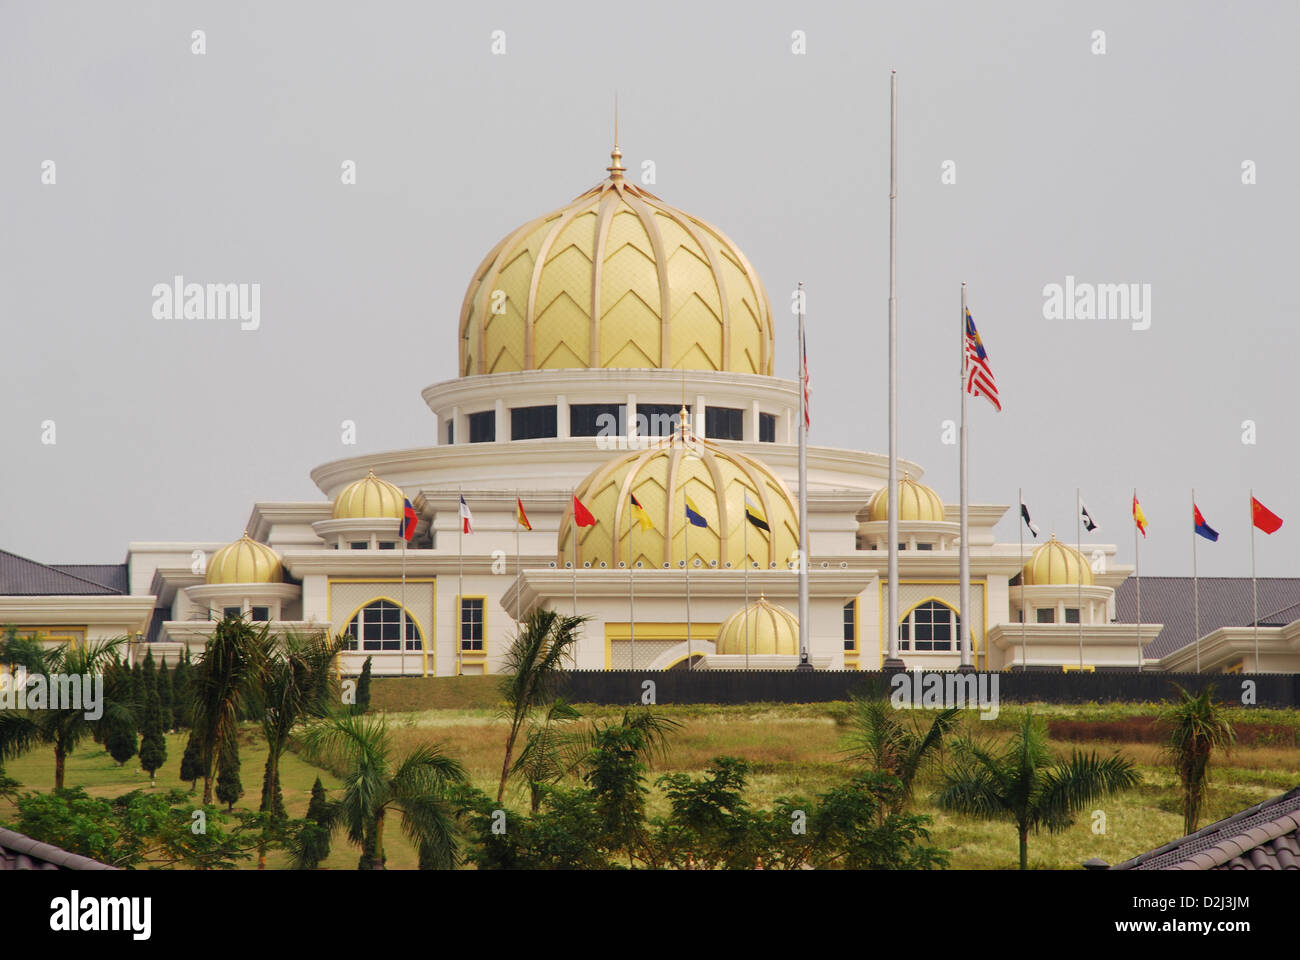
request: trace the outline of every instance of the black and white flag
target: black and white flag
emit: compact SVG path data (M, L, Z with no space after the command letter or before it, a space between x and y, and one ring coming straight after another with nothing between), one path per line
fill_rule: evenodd
M1080 506L1082 523L1084 530L1091 532L1095 530L1097 526L1090 515L1085 505L1081 502Z
M1026 506L1021 501L1020 508L1020 512L1024 522L1034 537L1036 539L1039 535L1039 529L1032 521Z

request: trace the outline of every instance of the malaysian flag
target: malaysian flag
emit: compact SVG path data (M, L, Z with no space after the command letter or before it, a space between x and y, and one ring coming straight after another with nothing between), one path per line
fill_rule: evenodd
M1001 410L996 384L988 362L987 355L968 308L966 314L966 390L973 396L985 396L997 410Z

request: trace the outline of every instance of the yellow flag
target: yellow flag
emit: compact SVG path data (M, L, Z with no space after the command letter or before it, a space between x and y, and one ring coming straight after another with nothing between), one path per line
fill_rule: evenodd
M642 506L634 495L630 495L630 502L632 509L634 518L638 521L643 532L647 530L654 529L654 525L649 515Z

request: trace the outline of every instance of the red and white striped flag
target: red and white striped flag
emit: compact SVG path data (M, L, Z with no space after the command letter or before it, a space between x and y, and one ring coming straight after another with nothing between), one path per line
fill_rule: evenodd
M806 344L806 333L801 337L802 379L803 411L805 424L805 430L809 429L811 424L810 417L810 392Z
M966 314L966 390L973 396L984 396L999 412L1001 409L996 384L989 364L987 355L968 308Z

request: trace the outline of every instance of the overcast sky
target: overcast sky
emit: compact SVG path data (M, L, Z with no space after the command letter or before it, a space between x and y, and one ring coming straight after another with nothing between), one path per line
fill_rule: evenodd
M1143 573L1191 574L1191 487L1221 540L1199 550L1202 575L1249 575L1248 488L1287 522L1278 534L1257 537L1260 575L1300 575L1300 432L1296 424L1300 147L1300 3L631 3L9 3L0 4L0 311L0 452L0 547L47 562L119 562L129 540L237 538L255 500L319 499L308 471L338 457L433 444L435 421L419 390L455 375L458 310L473 268L505 233L598 183L608 162L615 88L629 176L653 159L658 196L726 230L763 276L777 321L777 374L795 375L791 288L806 282L815 443L886 452L889 68L900 71L900 454L920 462L944 500L957 500L957 447L943 444L943 421L958 416L959 286L963 279L1000 388L1003 412L972 400L971 500L1013 505L997 534L1014 543L1017 487L1045 532L1073 538L1076 485L1122 562L1133 559L1132 487L1150 520ZM155 319L151 289L179 274L196 283L261 283L261 329L245 332L235 320ZM1044 285L1149 283L1149 330L1122 319L1044 319ZM341 420L357 422L357 446L341 445ZM356 162L357 184L340 183L341 164ZM192 31L205 30L206 54L192 53ZM1242 443L1244 420L1255 421L1256 443ZM505 55L492 53L495 30L505 31Z

